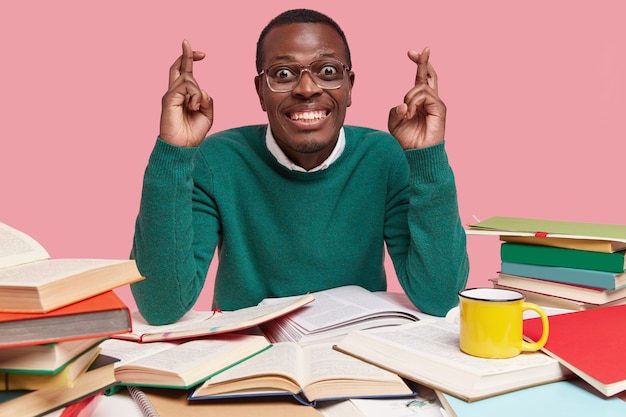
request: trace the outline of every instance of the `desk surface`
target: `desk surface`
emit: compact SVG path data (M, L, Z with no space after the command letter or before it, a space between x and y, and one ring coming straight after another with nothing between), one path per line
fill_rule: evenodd
M614 397L607 399L596 393L585 383L577 378L571 380L535 387L472 403L468 403L449 396L445 396L457 417L475 417L489 415L497 415L505 407L511 410L510 417L531 415L536 417L558 415L566 415L570 417L586 417L590 415L608 417L626 417L626 394L619 397ZM91 417L109 417L113 416L136 417L144 417L139 407L130 396L126 390L121 390L116 394L102 399L94 411ZM387 293L389 300L403 305L409 301L401 294ZM390 417L396 416L405 417L390 410L386 415ZM418 416L421 414L411 414L411 416ZM326 417L331 417L330 412ZM56 416L52 413L50 417ZM178 415L173 417L183 417Z

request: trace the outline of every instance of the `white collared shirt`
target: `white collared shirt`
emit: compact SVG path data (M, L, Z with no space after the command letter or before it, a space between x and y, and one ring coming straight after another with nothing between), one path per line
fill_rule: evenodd
M314 172L326 169L335 161L337 160L342 153L345 147L345 135L343 127L340 130L337 142L334 149L326 160L316 167L309 170L306 170L299 166L289 159L279 146L276 141L271 131L269 124L266 131L266 145L268 149L281 165L282 165L293 171L308 172Z

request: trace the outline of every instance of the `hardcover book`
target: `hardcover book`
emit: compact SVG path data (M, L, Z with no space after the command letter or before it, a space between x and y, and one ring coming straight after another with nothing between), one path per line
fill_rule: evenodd
M271 347L266 338L259 335L235 334L225 334L203 339L192 340L183 342L157 342L141 344L136 342L113 339L107 340L101 344L104 354L120 359L115 368L115 379L123 385L131 385L149 387L186 389L199 384L210 377Z
M626 286L626 273L620 273L601 271L589 269L583 269L562 267L506 262L501 262L501 273L545 280L610 290L614 290Z
M536 242L543 238L577 239L614 242L619 246L626 244L626 225L565 221L499 216L494 217L468 225L467 235L492 235L509 236L536 237Z
M0 348L17 346L53 343L74 339L109 336L130 331L131 327L131 320L129 308L112 290L78 302L44 313L0 313Z
M626 390L626 363L623 359L624 349L626 345L626 305L620 305L549 316L550 334L547 342L542 350L557 360L604 395L611 396ZM524 335L531 340L537 340L541 331L541 323L536 319L526 319L524 323Z
M316 344L301 346L293 342L280 342L262 353L224 371L207 380L192 392L189 399L196 400L255 397L266 397L289 395L304 404L315 406L318 401L355 398L405 397L414 395L413 390L396 374L385 370L334 350L331 344Z
M501 260L505 262L549 266L573 268L603 271L617 273L623 273L625 266L625 251L617 252L607 253L561 248L545 246L510 243L505 243L501 244L500 253Z
M48 253L41 245L28 235L0 222L0 296L0 311L13 312L44 313L143 279L134 260L84 259L50 259Z
M338 350L396 373L408 379L442 391L467 401L474 401L523 388L555 381L568 377L571 373L555 359L541 352L528 352L512 358L495 360L476 357L465 354L459 348L459 329L457 324L440 319L431 319L394 327L351 332L335 346Z
M133 312L133 328L131 332L114 336L119 339L141 342L167 341L214 335L244 330L269 321L276 318L290 313L312 302L315 298L310 293L297 297L289 297L274 303L264 304L232 311L199 311L193 310L184 315L181 319L172 324L156 326L148 324L138 312Z

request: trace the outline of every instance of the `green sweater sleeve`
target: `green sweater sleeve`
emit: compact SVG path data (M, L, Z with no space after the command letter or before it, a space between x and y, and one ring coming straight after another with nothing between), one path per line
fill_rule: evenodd
M387 240L388 250L392 258L399 282L415 306L425 313L438 316L443 316L458 303L458 291L466 286L469 270L469 263L466 248L466 237L459 215L455 182L453 173L448 161L443 143L431 147L404 151L409 168L408 230L401 220L389 220L391 233Z
M214 252L217 232L215 228L211 236L205 227L202 231L214 239L204 239L202 247L197 249L194 245L194 217L192 209L193 189L192 171L197 148L180 148L157 139L145 172L141 201L136 223L131 257L137 260L138 269L147 278L130 286L139 310L145 319L152 324L167 324L177 320L190 310L200 294L206 278L207 270Z

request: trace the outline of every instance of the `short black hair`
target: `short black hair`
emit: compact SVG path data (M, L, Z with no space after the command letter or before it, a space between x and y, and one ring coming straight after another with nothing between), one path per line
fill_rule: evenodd
M270 30L278 26L296 23L320 23L327 24L339 34L345 46L345 50L348 68L352 68L350 52L346 36L338 24L330 17L322 13L308 9L293 9L284 12L277 16L268 23L262 31L258 40L256 51L256 68L259 73L264 69L261 67L263 59L263 54L262 49L265 38Z

